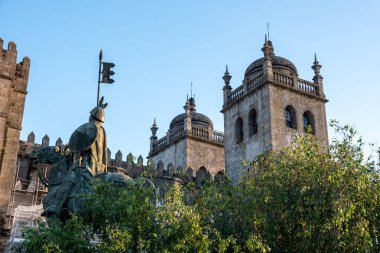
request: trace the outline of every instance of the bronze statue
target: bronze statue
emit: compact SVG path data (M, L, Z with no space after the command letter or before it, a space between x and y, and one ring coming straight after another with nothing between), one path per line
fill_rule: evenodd
M124 186L135 181L126 175L107 172L107 151L106 133L102 125L105 119L104 109L108 106L103 103L104 99L102 96L97 106L90 113L89 122L82 125L75 130L71 136L68 146L56 147L45 147L31 154L31 158L37 163L47 163L52 164L49 179L46 179L40 171L39 175L41 180L48 188L48 192L43 201L44 209L43 215L53 219L64 221L69 218L69 212L75 213L79 211L83 208L83 195L87 194L91 192L91 184L95 178L111 182L117 186ZM148 179L138 179L139 181L143 180L147 182L149 186L155 187Z

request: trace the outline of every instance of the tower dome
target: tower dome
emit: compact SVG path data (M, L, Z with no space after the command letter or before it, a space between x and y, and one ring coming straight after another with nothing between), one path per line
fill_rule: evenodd
M205 115L201 113L196 112L196 109L195 100L192 96L191 98L187 100L185 107L189 106L192 126L199 127L197 128L213 129L213 124L211 120ZM182 113L173 118L173 119L170 124L170 130L172 130L180 128L184 128L186 113Z
M293 74L298 75L297 70L294 64L289 60L283 57L273 55L272 56L272 68L274 69L283 70L287 70L293 72ZM247 77L260 72L263 70L263 64L266 58L262 57L252 62L248 67L245 72L245 77Z
M202 128L209 128L209 127L213 128L213 124L211 120L205 115L197 112L196 111L192 111L191 113L190 111L192 125L195 126ZM170 129L183 128L184 126L184 122L186 117L186 113L182 113L173 118L173 119L170 124Z
M271 62L272 69L287 75L294 76L292 75L298 76L297 70L294 64L289 60L283 57L277 56L274 53L274 48L272 42L269 40L267 40L267 36L265 36L265 42L263 47L262 50L265 56L254 61L250 64L246 70L245 74L245 78L247 78L263 72L263 67L267 59Z

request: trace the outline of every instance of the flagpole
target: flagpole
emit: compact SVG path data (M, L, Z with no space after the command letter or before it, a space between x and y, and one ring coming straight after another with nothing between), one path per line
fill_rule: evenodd
M101 70L101 66L103 54L102 56L102 50L100 50L99 59L99 66L98 79L98 83L97 98L97 102L96 106L99 106L99 102L100 90L100 86Z

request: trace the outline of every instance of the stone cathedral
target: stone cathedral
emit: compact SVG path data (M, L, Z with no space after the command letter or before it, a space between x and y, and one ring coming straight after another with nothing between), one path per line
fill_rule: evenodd
M315 55L312 67L314 74L312 81L307 81L299 77L295 65L288 59L275 55L272 42L266 39L262 48L263 57L253 61L246 69L242 83L233 89L231 85L231 77L227 67L223 77L224 83L220 100L222 105L221 111L224 116L224 133L214 129L212 119L197 111L196 102L193 97L186 99L183 113L173 117L166 134L158 139L157 132L158 128L155 119L151 129L150 144L147 164L143 166L143 157L139 156L136 163L131 152L124 161L120 151L116 152L115 158L111 160L111 152L108 148L108 170L126 174L132 177L138 177L142 175L154 175L153 183L162 190L162 185L194 181L199 187L204 178L216 178L228 175L235 184L247 169L242 165L242 161L252 161L259 154L289 146L296 135L310 133L316 136L321 142L321 152L327 151L328 145L325 105L327 101L323 87L323 78L320 74L321 67ZM44 136L41 143L35 143L35 136L32 131L25 141L19 140L28 80L30 61L28 57L17 63L16 43L10 42L7 49L3 49L3 40L0 38L0 251L9 238L15 211L19 205L27 206L38 205L46 192L38 183L37 166L31 163L29 156L34 150L51 145L48 135ZM59 137L54 146L62 146L64 142Z
M213 129L212 121L206 116L196 111L194 98L188 99L184 107L186 112L177 116L171 121L167 135L159 139L156 137L157 125L153 123L149 157L160 168L168 169L172 168L187 168L187 174L196 176L204 174L211 177L225 173L236 183L241 175L246 172L242 165L242 161L253 161L257 155L289 145L296 134L303 134L311 131L322 143L321 148L327 150L328 143L325 104L328 100L325 97L323 89L323 79L320 73L321 66L315 57L312 67L314 74L312 82L299 78L295 65L288 59L275 55L273 43L266 39L262 49L263 57L252 62L247 68L241 85L233 89L230 84L232 78L227 67L224 75L223 100L222 112L224 116L224 134Z

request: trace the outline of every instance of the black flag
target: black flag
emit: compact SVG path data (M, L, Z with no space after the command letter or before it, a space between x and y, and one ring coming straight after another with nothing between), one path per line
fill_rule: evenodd
M102 72L102 76L101 83L113 83L114 81L115 80L111 79L111 76L114 75L114 71L110 70L116 65L112 63L102 62L103 67Z

